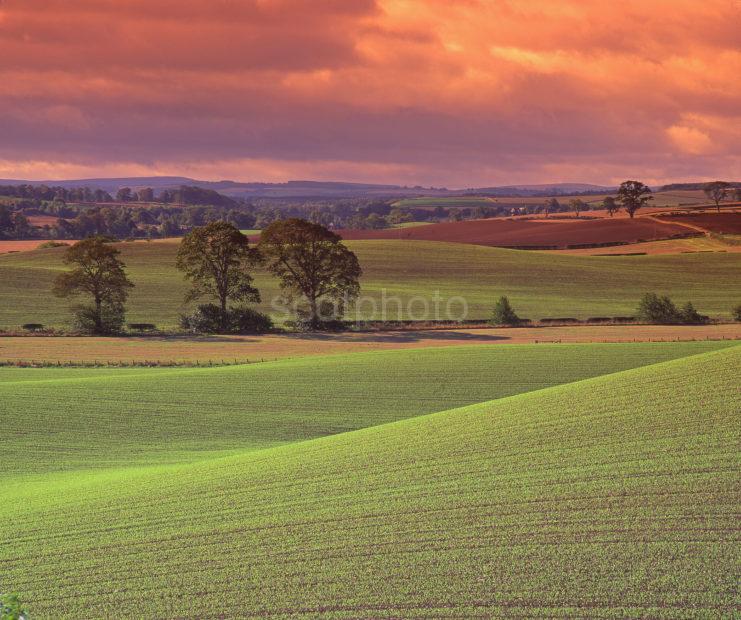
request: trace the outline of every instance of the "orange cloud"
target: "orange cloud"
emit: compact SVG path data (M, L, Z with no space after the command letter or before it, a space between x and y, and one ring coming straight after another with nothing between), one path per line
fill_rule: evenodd
M618 3L589 0L239 0L7 0L0 4L0 159L4 176L40 177L51 171L161 171L276 180L308 176L464 186L558 180L552 175L580 175L572 180L608 182L644 169L659 181L688 177L741 178L738 149L741 53L737 31L741 6L730 0L628 0Z

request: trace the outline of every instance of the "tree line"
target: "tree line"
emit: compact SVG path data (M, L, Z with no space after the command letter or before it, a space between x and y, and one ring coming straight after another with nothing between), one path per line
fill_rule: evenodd
M183 186L175 190L164 190L156 196L151 188L136 190L121 187L115 198L100 190L24 185L0 187L0 195L10 198L8 204L0 204L0 239L78 239L96 235L111 236L123 239L169 237L182 236L197 227L216 221L226 221L241 229L262 229L277 221L290 218L304 219L331 229L382 229L413 221L440 222L542 213L546 218L555 213L572 212L577 215L593 209L605 209L611 217L622 209L631 217L652 199L650 187L633 180L622 183L615 196L606 196L601 203L591 204L576 196L563 204L555 197L549 197L541 204L519 205L506 203L468 207L427 207L401 206L392 200L374 199L354 199L323 201L289 201L261 199L252 202L226 197L212 190ZM705 193L720 212L721 201L732 199L741 200L741 189L721 180L703 185ZM47 215L57 218L55 223L32 226L28 217Z
M355 299L359 293L361 269L355 254L345 246L339 236L321 225L295 218L274 222L264 230L256 247L251 246L247 237L230 223L221 221L197 227L184 237L178 249L176 265L190 285L185 298L186 303L207 297L213 302L199 305L194 313L181 316L181 326L196 331L226 333L258 332L270 329L272 324L269 318L247 304L261 302L260 291L254 287L253 269L260 265L277 277L286 299L296 301L300 319L307 328L316 329L326 323L339 320L344 310L344 304ZM125 318L125 303L134 284L128 277L119 250L111 244L112 240L101 236L94 236L75 243L64 252L63 261L72 268L56 277L52 291L58 297L84 297L88 302L73 306L74 326L78 330L94 334L110 334L122 331Z

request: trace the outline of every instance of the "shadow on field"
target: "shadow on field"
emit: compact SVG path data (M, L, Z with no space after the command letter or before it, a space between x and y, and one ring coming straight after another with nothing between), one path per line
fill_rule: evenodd
M318 333L314 332L286 334L286 337L303 340L346 342L408 343L426 340L454 341L491 342L510 340L508 336L496 336L488 334L474 333L469 333L458 331L431 330L427 331L415 331L355 333Z
M305 341L313 341L346 343L409 343L432 340L470 342L493 342L509 340L509 336L496 336L488 334L478 333L474 329L470 332L441 330L421 330L419 331L372 332L292 332L281 334L275 334L284 338ZM156 342L225 343L233 343L246 344L260 342L261 335L211 335L177 334L157 335L148 335L128 336L127 340L138 340L151 343Z
M131 340L141 340L147 342L185 342L208 343L246 343L255 342L258 340L250 340L251 337L246 335L217 335L181 334L169 334L165 335L140 335L131 337L127 335L126 339ZM259 338L259 336L254 337Z

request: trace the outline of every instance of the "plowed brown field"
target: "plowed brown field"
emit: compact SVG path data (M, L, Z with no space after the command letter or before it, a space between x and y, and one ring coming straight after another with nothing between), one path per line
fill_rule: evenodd
M634 243L640 241L648 241L688 235L693 233L681 224L638 218L632 220L623 218L569 221L531 221L493 218L489 219L436 224L422 227L375 230L341 230L337 232L345 239L401 239L454 242L490 246L520 248L562 248L588 245Z
M708 213L696 214L689 214L678 216L667 215L659 216L662 221L673 224L687 224L699 227L712 232L726 234L741 234L741 212L737 213L724 213L714 214Z
M518 344L550 342L575 343L604 342L686 341L712 339L741 339L741 323L698 326L629 325L592 325L561 327L417 330L408 331L324 334L275 334L259 336L213 336L131 337L127 338L105 337L0 337L0 362L129 363L151 362L156 363L209 363L256 362L286 358L368 351L465 345Z

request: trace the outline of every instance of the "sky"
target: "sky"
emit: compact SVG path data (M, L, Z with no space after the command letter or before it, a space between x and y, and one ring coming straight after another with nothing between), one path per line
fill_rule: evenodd
M35 180L110 176L183 175L207 180L282 181L293 179L337 180L462 188L561 181L613 184L632 177L653 184L688 180L741 179L741 0L175 0L0 0L0 177Z

